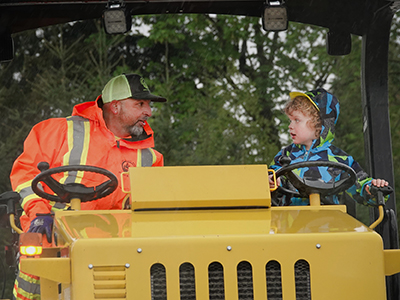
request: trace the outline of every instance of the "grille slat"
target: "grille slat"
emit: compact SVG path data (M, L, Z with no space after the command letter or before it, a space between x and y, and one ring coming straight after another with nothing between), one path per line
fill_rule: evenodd
M126 283L125 266L95 266L93 269L93 279L94 295L95 299L126 299Z
M267 263L266 268L266 278L267 296L268 300L282 300L282 283L281 268L280 264L276 261L271 261Z
M221 300L225 299L224 278L224 272L223 267L220 263L216 262L214 262L209 265L208 269L209 291L209 299L212 300Z
M180 276L180 299L183 300L195 300L196 298L195 281L195 271L193 265L189 263L185 263L180 266L179 272Z
M167 300L166 276L166 274L165 267L161 264L157 263L152 266L150 270L151 276L151 294L152 300Z
M310 275L310 267L308 262L304 260L298 260L295 264L295 276L296 296L296 300L311 300L311 296Z
M265 265L265 274L267 297L268 300L283 300L281 264L273 259ZM311 290L310 267L308 262L304 260L298 260L294 266L296 296L296 300L311 300ZM225 300L224 266L218 262L214 262L208 265L208 274L209 300ZM238 300L254 300L253 274L252 265L246 261L242 261L237 266ZM190 263L183 263L179 268L179 276L180 300L196 300L196 292L195 267ZM167 300L166 273L165 267L158 262L151 267L151 296L152 300ZM116 281L110 285L117 288L123 286L123 282ZM98 281L97 286L107 285L109 283ZM101 274L100 278L105 279L109 274ZM121 273L115 272L115 278L120 277Z
M251 264L245 261L243 261L238 264L237 269L238 286L238 290L239 300L252 300L254 299L253 290L253 283L252 268Z

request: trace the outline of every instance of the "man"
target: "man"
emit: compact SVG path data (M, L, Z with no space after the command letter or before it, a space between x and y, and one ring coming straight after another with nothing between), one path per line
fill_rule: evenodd
M127 172L129 167L140 167L163 166L163 158L162 154L153 149L154 145L153 132L146 120L152 115L150 102L165 102L167 99L152 94L142 77L136 74L123 74L112 79L106 84L100 96L94 101L79 104L74 107L72 116L65 118L55 118L43 121L33 127L24 144L24 151L14 163L10 177L13 190L19 192L22 198L21 205L24 211L20 219L23 231L39 232L47 236L43 240L43 246L49 246L51 242L52 219L51 212L62 209L68 209L67 205L59 203L54 203L39 197L31 190L31 183L34 177L40 172L37 168L37 164L43 161L48 162L51 168L68 165L90 165L99 167L109 170L119 179L122 172ZM81 204L83 210L102 209L121 209L129 207L128 195L123 192L119 183L117 190L109 196L94 201L86 202ZM27 282L39 283L35 277L24 273L30 278L17 278L14 295L17 299L30 299L37 298L39 293L39 286L30 284L29 292L25 287ZM71 172L64 174L55 174L53 178L65 183L82 183L92 187L98 175L88 172ZM45 192L52 193L45 185Z

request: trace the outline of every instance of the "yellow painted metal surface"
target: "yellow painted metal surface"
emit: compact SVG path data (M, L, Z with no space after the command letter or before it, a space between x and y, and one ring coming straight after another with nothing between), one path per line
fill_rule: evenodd
M21 270L30 274L31 274L54 281L62 283L71 283L70 262L70 258L21 258L20 262L21 266Z
M389 276L397 273L400 272L400 250L398 249L386 249L388 250L384 250L385 268L385 275Z
M310 194L309 198L310 204L310 206L320 206L321 204L320 199L320 195L318 194L312 193L314 194Z
M105 211L97 210L95 211L58 211L55 215L55 226L59 236L59 245L62 246L71 244L75 239L94 238L105 238L126 237L131 236L132 224L131 225L132 212L129 210L125 210L119 211L115 210Z
M266 281L265 272L266 264L273 259L280 263L282 271L282 290L285 300L296 299L294 272L294 266L297 261L306 260L310 266L311 299L385 299L384 269L381 240L378 235L372 232L358 233L348 233L278 234L255 234L187 236L178 236L143 238L115 238L112 244L105 243L100 239L84 239L76 242L71 256L74 287L73 292L74 299L93 299L93 295L99 292L93 284L95 267L105 268L118 266L123 269L123 275L117 279L125 282L117 292L126 294L126 299L151 299L151 267L155 264L162 264L166 270L168 299L180 299L180 288L179 267L184 263L191 263L195 268L196 291L197 299L209 299L208 268L211 263L218 262L224 267L225 299L238 299L237 265L241 262L248 262L252 265L254 299L266 299ZM95 254L97 249L101 249L101 254ZM114 292L110 289L107 293ZM94 268L90 269L91 264Z
M128 212L136 215L131 225L131 236L124 237L100 235L93 237L76 235L72 241L70 251L71 273L71 299L95 299L95 296L128 299L151 299L151 267L155 264L162 264L166 270L168 299L180 299L179 268L184 262L194 265L197 299L209 299L208 266L214 262L218 262L224 267L225 299L238 299L238 290L237 267L240 262L248 262L252 265L254 299L266 299L266 264L273 260L280 263L282 275L282 292L285 300L296 299L294 266L297 261L304 260L309 263L310 273L311 295L312 299L385 299L385 264L381 239L377 234L343 212L343 208L339 206L332 207L322 206L314 209L287 207L282 208L260 209L192 211L162 211ZM84 212L78 212L80 218L73 218L73 212L57 213L56 219L63 220L66 228L85 218ZM97 211L96 218L102 218L107 224L111 217L127 216L125 212ZM89 212L89 220L94 217L93 212ZM38 260L38 265L44 261Z
M52 300L59 299L58 296L58 285L57 281L46 279L48 278L41 277L41 278L40 282L41 300Z
M345 214L345 206L302 207L295 208L291 207L279 207L255 209L227 209L191 210L127 211L80 211L76 212L66 211L56 212L55 221L61 245L70 244L76 239L95 238L172 236L183 236L213 234L226 234L230 235L241 234L292 233L333 232L365 232L369 229L361 223Z
M276 233L288 234L305 233L344 233L348 232L357 233L373 232L370 229L360 222L346 214L343 206L333 206L307 207L275 207L271 209L271 222L272 230Z
M182 167L144 168L130 168L129 172L132 209L145 208L180 207L196 207L201 206L205 207L240 206L270 206L271 202L268 179L268 169L266 165L244 165L240 166L216 166Z
M351 218L341 210L333 209L337 207L320 206L319 209L312 209L305 207L300 207L295 209L286 207L275 207L268 209L225 210L175 211L156 211L134 212L134 221L132 224L132 236L137 237L178 236L191 236L211 234L220 234L231 235L244 234L253 235L275 233L310 233L333 232L366 232L370 230L357 220Z
M179 266L185 263L191 263L195 269L197 299L208 299L208 266L215 261L221 263L224 269L225 291L225 299L238 299L237 265L244 260L252 265L254 295L255 299L266 299L266 283L265 270L267 262L274 260L280 263L282 270L282 291L285 299L296 299L294 265L299 260L306 260L310 266L312 299L385 299L384 260L381 239L377 234L343 212L344 208L340 206L322 206L312 209L305 207L298 208L290 207L263 209L193 211L158 211L132 212L135 216L130 237L114 237L111 241L105 237L92 238L88 237L75 240L71 249L72 299L94 299L94 295L105 297L124 297L128 299L151 299L151 267L158 262L166 268L168 299L180 299L179 276Z
M167 300L181 300L181 266L193 266L196 298L202 300L210 298L209 267L215 264L222 266L224 299L238 300L240 284L238 266L247 264L250 268L247 279L255 300L267 300L268 289L267 274L268 264L272 262L279 264L282 285L281 290L284 300L296 300L296 286L310 285L310 299L336 300L340 299L373 300L386 298L385 275L398 271L399 253L383 250L382 240L378 234L347 214L344 206L269 207L270 199L267 181L268 174L266 166L254 166L255 168L192 167L182 168L137 168L141 172L130 171L131 183L137 193L131 193L136 209L121 211L58 211L54 216L59 245L69 248L68 258L32 259L32 263L22 264L22 270L67 284L61 299L83 300L100 299L151 300L155 266L164 268ZM296 272L299 261L309 266L309 274L300 283ZM146 187L154 174L157 188L150 190ZM51 275L50 269L68 270L63 274ZM54 293L54 284L50 284L46 291L49 295ZM62 262L51 265L53 259ZM158 169L154 173L147 171Z
M167 212L163 211L143 212L136 212L132 226L132 237L149 237L192 236L217 235L227 235L248 234L253 235L268 234L271 227L271 211L267 209L249 209L244 211L235 209L226 211L222 210L198 211L173 211Z
M384 207L385 206L381 205L378 207L379 211L379 215L378 219L369 226L370 229L373 229L383 221L384 215Z

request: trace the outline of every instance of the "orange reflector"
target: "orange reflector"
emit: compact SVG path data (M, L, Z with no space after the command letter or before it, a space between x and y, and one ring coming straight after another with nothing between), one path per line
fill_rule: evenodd
M32 256L36 256L41 254L42 252L42 234L38 233L31 233L27 232L29 233L22 233L19 240L20 250L21 255Z

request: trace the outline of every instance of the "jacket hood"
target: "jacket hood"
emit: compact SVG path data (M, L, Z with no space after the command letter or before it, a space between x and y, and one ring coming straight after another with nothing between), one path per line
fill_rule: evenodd
M98 106L98 101L98 97L96 101L91 101L78 104L74 106L72 114L73 116L75 115L83 117L90 120L97 121L101 121L105 124L102 113L102 109Z
M107 127L103 117L103 112L99 105L99 101L101 97L100 95L95 101L91 101L82 103L75 105L73 109L72 116L80 116L84 118L88 119L97 123L102 127L108 128ZM133 138L121 139L130 142L141 142L143 146L139 148L154 147L154 142L153 133L154 133L147 121L145 123L144 130L143 134L138 138Z
M335 132L335 125L337 122L340 110L339 100L333 95L322 88L317 88L317 89L305 93L312 101L319 109L322 122L322 127L320 135L319 143L321 145L327 141L331 142L334 138Z

